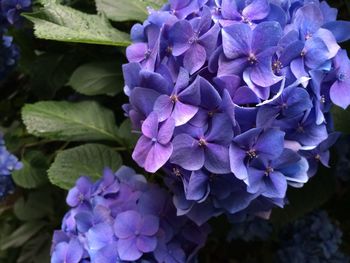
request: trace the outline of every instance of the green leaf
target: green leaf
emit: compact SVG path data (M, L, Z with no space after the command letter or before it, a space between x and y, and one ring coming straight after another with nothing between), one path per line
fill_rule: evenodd
M345 110L339 107L335 106L332 109L332 113L334 124L335 130L338 131L350 134L350 109Z
M116 124L115 126L114 114L109 110L92 101L88 101L76 103L68 102L64 101L60 102L50 101L34 103L25 105L22 111L22 119L29 133L41 137L59 140L76 141L84 141L101 140L118 141L117 131L118 131Z
M124 145L128 147L129 149L133 149L134 148L139 137L137 134L133 133L132 132L132 127L131 123L129 119L127 119L120 125L119 129L118 134L122 140L123 144Z
M40 231L46 224L45 222L39 221L29 221L31 222L27 222L22 225L15 231L9 236L5 237L2 241L1 250L4 250L10 248L19 247L23 245L32 237Z
M335 178L330 171L325 169L320 170L318 174L311 178L309 182L305 184L303 188L299 189L289 189L287 196L290 203L285 208L281 209L273 209L272 214L271 220L275 225L280 226L288 223L294 220L319 207L323 204L334 194L335 188L336 183Z
M114 21L132 21L137 20L143 22L148 16L147 7L159 8L160 6L166 2L162 0L150 0L146 1L140 0L117 0L119 1L111 0L96 0L96 6L98 11L106 15L110 19Z
M15 171L12 173L12 177L15 183L20 186L24 188L35 188L44 184L48 181L46 172L49 166L48 162L45 156L39 151L32 151L25 154L24 158L22 159L23 167L21 170Z
M122 161L120 155L110 147L98 144L87 144L81 146L63 151L58 154L54 162L48 172L50 181L54 184L64 189L69 189L73 187L77 179L82 176L88 176L95 181L101 177L104 168L109 167L113 170L117 170L122 165Z
M46 232L47 233L41 233L28 241L21 249L21 252L19 257L16 262L19 263L46 263L50 262L50 252L51 240L51 236L50 234Z
M79 58L77 54L70 52L72 53L60 54L46 53L41 55L30 61L30 65L28 62L29 72L31 79L31 90L38 98L43 99L49 99L53 98L58 90L59 90L68 82L69 78L75 69L79 64Z
M113 96L122 91L122 87L123 77L119 70L119 66L118 63L112 62L95 62L80 66L72 75L69 82L73 89L82 94L90 96L93 95L100 95L105 94Z
M52 196L50 194L50 189L44 189L46 188L35 191L31 191L26 199L22 197L16 201L13 211L17 218L23 221L27 221L41 219L49 215L54 214L54 205ZM56 206L57 208L57 203Z
M22 15L34 23L35 35L39 38L51 40L71 42L120 46L126 46L130 44L129 35L114 28L111 25L103 16L92 15L81 12L69 7L54 3L53 1L45 1L44 8L37 12L33 13L27 13Z

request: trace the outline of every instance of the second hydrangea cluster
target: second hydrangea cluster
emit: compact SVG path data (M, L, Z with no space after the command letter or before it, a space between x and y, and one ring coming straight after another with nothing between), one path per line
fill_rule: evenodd
M0 57L0 80L4 79L8 74L16 65L19 58L19 49L16 44L13 43L13 38L7 35L8 28L12 26L19 27L23 24L23 20L20 15L23 12L29 11L31 7L31 0L0 0Z
M1 134L0 135L0 200L10 193L13 192L14 188L14 184L12 178L11 179L11 174L14 170L18 170L22 168L22 163L18 161L17 157L16 157L9 152L8 151L5 145L5 143Z
M107 168L103 174L103 178L95 183L91 182L87 177L82 177L77 181L76 186L69 191L67 202L71 209L63 219L62 230L55 232L53 242L52 263L66 262L71 263L88 262L105 263L128 262L152 263L159 262L173 263L178 262L194 262L197 251L204 245L210 229L208 225L197 226L185 216L177 217L175 208L171 201L170 193L158 186L148 183L142 175L138 175L130 168L122 167L115 174Z
M242 211L250 213L267 215L272 206L284 206L287 187L301 187L316 173L319 162L328 167L329 155L328 149L338 139L338 134L332 132L331 108L333 104L346 108L350 103L350 61L345 51L337 44L350 38L349 22L336 20L337 10L330 7L326 2L295 0L289 1L255 0L251 1L231 0L172 0L159 11L151 10L148 19L142 24L135 24L131 33L133 44L127 48L128 64L124 65L125 91L131 102L123 107L131 120L135 131L142 132L133 154L133 159L146 170L153 173L162 168L167 172L166 182L175 194L174 201L179 214L187 214L200 225L210 217L224 213L233 214Z
M350 258L341 252L340 248L342 241L342 231L335 225L333 223L325 211L318 211L310 214L298 220L284 229L284 231L281 237L282 240L281 247L276 256L275 263L324 263L328 262L337 263L349 263Z

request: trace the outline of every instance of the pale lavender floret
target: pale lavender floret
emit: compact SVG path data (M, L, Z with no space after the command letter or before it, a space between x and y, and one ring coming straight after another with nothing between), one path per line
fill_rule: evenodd
M171 118L164 122L163 124L159 125L158 115L155 113L151 113L146 120L142 123L142 132L143 134L135 147L132 157L140 166L145 168L145 170L153 173L163 166L167 162L171 155L173 151L173 145L170 141L172 137L175 124L174 120Z

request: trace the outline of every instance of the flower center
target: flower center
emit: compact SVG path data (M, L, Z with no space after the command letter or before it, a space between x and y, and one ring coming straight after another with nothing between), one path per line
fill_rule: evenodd
M338 80L341 81L345 81L347 77L347 75L345 73L341 72L340 72L337 77Z
M312 33L308 32L305 36L305 40L307 40L311 38L312 38L313 34L312 36Z
M271 167L267 167L267 169L265 171L265 175L268 176L273 172L274 172L274 169Z
M198 34L199 33L195 33L189 40L189 42L188 40L189 44L193 44L198 42L199 39Z
M248 57L248 62L252 65L256 64L257 60L256 56L252 53L250 53Z
M214 13L216 14L220 14L221 10L221 8L219 7L214 7Z
M81 204L85 199L85 198L83 194L81 192L78 197L78 199L80 202Z
M320 101L321 103L325 103L326 101L326 99L324 95L321 95Z
M257 154L255 149L250 149L250 150L246 152L246 153L250 159L252 159L257 158Z
M321 157L318 153L315 157L316 160L319 161L320 161Z
M18 3L19 4L15 4L17 5L15 6L17 10L21 10L22 8L22 6Z
M198 145L201 147L203 147L207 145L207 143L205 139L204 138L200 138L198 142Z
M250 19L242 15L241 18L241 20L242 22L247 24L251 26L252 25L254 24L250 21L252 20L248 20Z
M154 137L151 139L153 143L156 143L157 142L157 138L155 137Z
M175 167L174 166L173 171L174 175L178 177L181 177L181 173L179 169Z
M146 60L147 59L150 57L152 51L149 49L145 52L144 56Z
M282 61L277 60L273 62L272 67L272 68L275 73L280 73L281 70L283 66L281 62Z
M176 103L178 100L178 99L177 95L171 95L170 98L172 102L172 103Z
M305 132L304 127L300 124L299 123L297 130L298 133L304 133Z
M171 54L172 54L173 47L172 46L168 46L166 49L166 53Z
M304 57L306 53L306 51L304 49L300 54L301 57Z

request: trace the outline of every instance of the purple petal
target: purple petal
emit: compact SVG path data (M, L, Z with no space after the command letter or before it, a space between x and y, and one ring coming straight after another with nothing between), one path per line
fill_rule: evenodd
M232 140L233 136L233 132L232 125L227 115L223 113L218 113L220 114L215 114L212 119L212 124L209 133L206 137L207 142L212 142L228 146Z
M332 32L335 37L337 42L342 43L340 42L344 42L350 39L350 22L348 21L331 21L321 26L326 29L327 29Z
M255 20L259 20L263 19L269 14L270 8L269 4L267 0L254 0L246 7L245 7L242 13L244 17L249 19L251 21Z
M350 105L350 82L348 81L338 81L338 80L331 86L330 93L330 97L333 103L345 109Z
M246 179L248 175L247 172L246 166L244 162L244 161L246 157L246 152L239 147L234 143L232 143L229 148L230 166L231 170L238 179L242 180Z
M213 173L218 174L222 174L229 173L230 171L230 164L229 151L228 147L216 144L208 143L205 149L205 161L204 165L207 170Z
M141 136L138 141L133 152L132 157L140 167L144 167L146 160L148 154L151 148L153 143L151 139L150 139L145 136Z
M153 251L156 249L157 245L157 239L154 237L140 236L136 238L136 245L138 249L144 253L148 253Z
M213 86L212 84L205 79L199 76L200 84L201 102L201 106L209 110L216 110L220 105L222 100L218 92Z
M219 77L227 75L241 75L244 70L245 69L249 66L249 62L247 58L247 57L238 58L233 60L230 60L226 58L222 53L219 59L219 64L218 73L217 73Z
M285 177L281 173L277 172L274 172L268 175L269 179L270 180L265 180L266 184L266 190L263 194L264 196L272 198L284 198L286 193L287 187L287 182Z
M251 50L252 36L252 32L249 26L245 24L236 24L229 26L222 29L223 47L224 53L227 58L232 59L238 58L247 55Z
M68 246L65 262L70 263L79 263L82 258L83 254L83 248L78 239L73 239L69 242Z
M154 112L152 112L146 119L143 123L142 126L142 134L151 139L156 138L157 138L158 134L158 115Z
M207 56L208 57L212 54L217 46L218 36L220 32L220 27L218 24L214 24L214 26L208 31L203 35L201 36L199 40L199 44L205 48Z
M278 22L268 21L267 22L263 22L257 25L253 31L252 36L252 49L254 54L257 55L261 52L271 47L277 46L278 42L281 38L283 34L280 24Z
M312 69L316 69L326 62L327 59L329 59L329 53L327 45L326 45L322 39L316 37L312 37L306 41L304 50L305 56L305 65Z
M161 122L167 119L171 115L174 105L173 101L171 99L168 95L162 95L158 97L154 104L153 110L157 113L160 122Z
M114 231L115 235L119 238L125 239L126 238L134 237L135 233L135 232L142 221L142 219L139 213L135 211L129 210L131 211L126 211L119 214L117 216L115 220L114 227Z
M241 16L239 12L238 11L236 0L222 0L221 7L221 11L223 18L231 20L237 20L241 19Z
M148 50L148 44L146 43L135 43L131 45L126 49L126 55L130 63L131 62L141 62L146 59L146 54Z
M125 239L119 239L117 242L117 249L121 260L130 261L135 261L141 258L142 254L143 254L137 247L136 242L136 238L132 237Z
M291 62L291 70L294 75L296 78L297 79L301 79L303 77L308 77L308 73L305 71L304 60L302 57L299 57Z
M162 124L161 128L159 129L158 138L158 142L164 145L165 144L169 143L173 135L175 124L174 120L171 118L170 118Z
M61 242L55 246L51 258L51 262L54 263L61 263L66 261L66 256L68 248L68 244L65 242Z
M189 200L199 201L200 202L205 200L210 191L210 188L208 183L209 179L209 176L201 170L197 171L195 171L191 174L190 179L188 183L188 185L186 189L186 198Z
M153 111L154 103L156 100L161 94L155 90L151 89L136 87L136 88L132 90L130 97L130 103L140 112L147 116Z
M257 85L261 87L267 87L271 86L275 84L283 79L283 77L279 77L274 74L272 68L272 61L271 50L267 50L261 53L260 53L258 57L258 61L257 65L256 65L251 68L251 72L250 76L252 81Z
M312 34L316 32L322 25L324 21L323 20L323 15L319 7L315 4L308 4L297 10L297 11L295 15L294 24L300 31L302 35L301 37L305 37L310 33Z
M257 150L261 156L262 153L266 158L270 159L274 159L278 157L282 152L284 148L284 139L285 133L276 129L269 129L260 135L258 140L255 145L255 150Z
M173 154L170 159L170 162L179 165L185 169L192 171L198 170L203 167L204 163L204 149L200 147L197 140L186 134L180 134L174 138L173 143L174 147Z
M148 236L152 236L156 234L158 232L159 228L159 218L155 216L151 215L145 215L143 219L143 224L141 230L140 228L140 233L143 235Z
M170 143L164 145L157 143L155 143L151 148L147 156L144 167L146 171L153 173L154 173L162 167L169 159L173 151L173 145Z
M191 85L179 92L178 97L181 102L192 105L196 106L200 104L201 97L200 96L200 78L196 78L196 79Z
M174 110L172 114L171 115L172 117L175 121L175 126L180 126L186 123L194 117L198 111L198 107L197 106L187 105L179 101L178 100L175 104Z
M206 60L206 53L205 48L201 45L197 43L191 45L190 49L187 50L185 54L183 62L185 69L189 71L191 75L193 74L201 68L204 64Z
M99 250L113 241L113 229L109 224L105 223L101 223L96 225L89 229L86 236L88 241L89 248L93 250Z
M174 24L169 33L169 38L173 46L172 49L172 54L175 56L179 56L186 52L191 46L190 41L189 41L194 34L191 24L187 21L186 20L182 20Z

